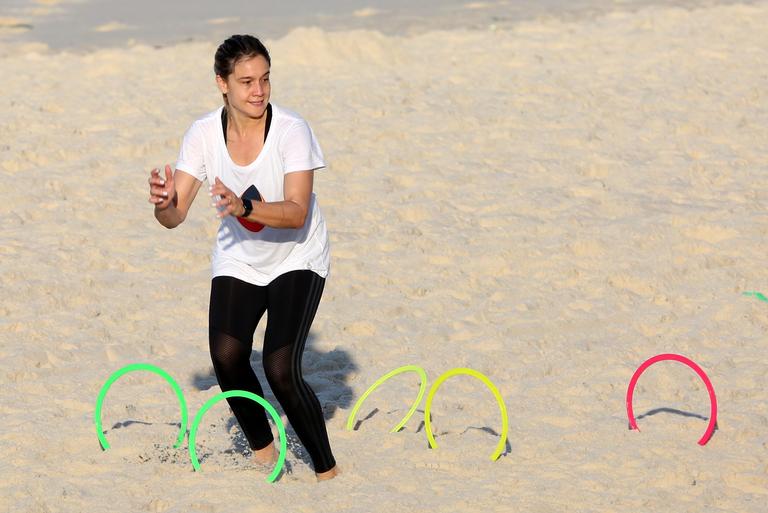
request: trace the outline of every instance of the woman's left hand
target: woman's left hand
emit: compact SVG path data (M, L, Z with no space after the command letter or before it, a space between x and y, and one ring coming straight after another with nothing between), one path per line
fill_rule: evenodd
M218 201L214 201L212 205L218 210L217 217L220 218L230 215L237 217L243 214L245 210L242 200L233 192L229 189L216 176L214 185L210 189L209 195L214 198L218 196Z

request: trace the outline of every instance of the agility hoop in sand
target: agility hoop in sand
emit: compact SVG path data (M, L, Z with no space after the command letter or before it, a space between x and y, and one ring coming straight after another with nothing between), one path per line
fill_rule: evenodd
M441 375L431 387L426 399L425 412L425 429L428 439L430 447L434 449L438 447L432 432L430 414L432 401L438 388L444 381L453 376L460 375L468 375L476 378L482 381L491 391L494 395L499 405L502 421L501 438L495 450L490 458L493 461L499 458L505 448L508 430L508 420L507 411L502 397L495 385L483 374L473 369L465 368L456 368L447 371Z
M377 388L388 379L396 375L406 372L416 372L421 379L420 388L416 399L405 416L390 432L397 432L404 426L415 412L420 403L426 389L427 376L423 368L415 365L406 365L393 370L379 378L374 384L370 386L358 400L354 406L348 418L346 426L346 430L352 430L354 425L355 418L365 399Z
M214 396L205 403L198 411L193 421L189 436L189 453L192 464L195 471L200 471L200 465L196 454L195 443L197 430L204 415L214 404L224 399L232 397L240 397L250 399L260 404L270 415L276 424L278 431L280 443L280 449L277 462L273 471L267 478L267 482L274 482L280 473L285 461L287 449L286 431L280 417L275 409L264 399L256 394L247 391L239 390L232 390L220 393Z
M634 390L638 380L642 373L649 367L655 363L662 361L671 360L685 364L697 373L704 383L707 389L710 400L710 419L706 430L698 442L698 444L703 446L708 442L712 435L716 426L717 418L717 403L714 389L712 384L705 372L693 361L684 356L676 354L659 354L647 360L636 370L631 379L628 388L626 398L626 406L630 429L632 429L640 431L635 419L632 405Z
M97 435L103 450L107 450L110 446L104 435L102 427L101 417L103 402L108 391L112 384L123 375L130 372L141 370L152 372L161 376L170 384L176 394L180 404L181 412L181 424L178 436L174 447L178 448L184 439L186 431L188 418L187 406L181 389L175 380L164 370L154 365L141 363L130 364L114 372L107 380L102 387L97 399L94 417Z

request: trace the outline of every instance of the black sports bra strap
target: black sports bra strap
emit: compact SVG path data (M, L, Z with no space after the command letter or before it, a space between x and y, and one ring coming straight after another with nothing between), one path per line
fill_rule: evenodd
M272 108L271 104L268 104L267 107L266 120L265 124L264 137L264 142L266 142L267 136L271 125L272 117Z
M267 136L271 125L272 117L272 108L271 104L268 104L267 108L265 128L264 135L264 142L266 142ZM225 143L226 143L227 139L227 133L228 119L226 107L222 109L221 117L221 121Z
M227 110L225 106L222 110L221 115L221 122L223 129L223 133L225 142L226 144L227 138L227 125L228 123Z

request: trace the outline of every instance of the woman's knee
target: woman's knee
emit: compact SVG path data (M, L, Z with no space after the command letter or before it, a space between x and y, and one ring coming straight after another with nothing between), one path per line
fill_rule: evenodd
M210 339L210 353L213 364L217 368L235 367L245 362L249 363L249 359L251 350L246 344L234 337L221 333L212 333Z
M263 366L266 377L274 394L279 395L289 393L295 389L298 379L300 379L297 368L293 364L291 359L290 348L286 347L271 354L263 358Z

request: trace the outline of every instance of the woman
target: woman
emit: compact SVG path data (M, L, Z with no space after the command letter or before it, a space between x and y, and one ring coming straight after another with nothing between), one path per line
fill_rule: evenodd
M164 179L156 168L150 173L150 201L155 207L155 216L162 225L172 229L183 222L203 180L207 180L220 223L212 263L213 267L209 319L209 346L217 379L222 391L238 389L265 396L249 362L255 328L265 311L269 313L263 347L263 365L269 385L311 458L318 480L330 479L337 474L320 403L301 375L301 360L306 339L319 302L329 267L329 249L325 223L312 190L314 171L325 166L322 153L309 125L299 115L270 103L270 59L267 49L253 36L235 34L217 48L214 67L216 82L224 97L224 106L194 122L185 134L174 174L166 164ZM277 456L265 410L246 398L229 398L229 403L259 463L274 464Z

